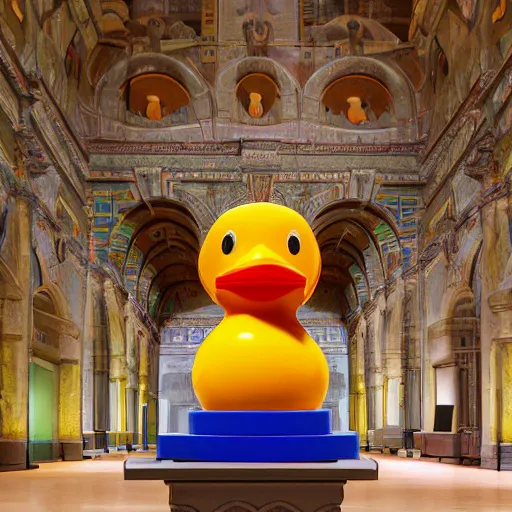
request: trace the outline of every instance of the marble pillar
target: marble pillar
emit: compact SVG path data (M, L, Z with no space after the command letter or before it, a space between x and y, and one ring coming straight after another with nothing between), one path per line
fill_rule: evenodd
M94 325L93 312L94 310L91 271L87 270L85 294L85 300L84 317L81 342L82 346L82 420L83 432L93 432L94 428L94 331Z
M481 261L482 290L481 311L481 350L482 386L482 432L481 436L482 448L481 454L483 467L497 469L497 443L504 440L502 436L507 430L503 428L505 419L502 414L503 398L507 395L512 396L512 384L498 372L503 354L502 343L512 335L512 324L510 320L510 312L512 305L508 306L510 289L502 283L511 251L509 233L509 197L502 197L490 202L481 210L482 227L484 236Z
M125 335L124 308L119 303L115 287L111 281L106 281L105 286L105 297L107 306L109 335L109 399L109 430L114 434L115 440L111 435L110 444L114 443L119 444L118 441L117 433L126 431L126 400L127 370L126 353L125 348L126 344Z
M149 370L148 349L149 351L148 342L148 337L140 333L138 337L139 347L139 392L138 431L142 437L143 431L143 421L142 406L148 403Z
M81 415L81 370L79 361L62 361L59 367L59 417L58 428L59 442L62 447L64 460L81 460L83 449Z
M365 362L364 353L366 324L363 316L357 320L357 325L350 337L350 351L349 355L350 367L350 401L349 405L350 423L350 429L358 433L361 446L367 446L367 434L368 430L367 417L367 401L365 377Z
M5 277L0 277L0 286L8 288L0 291L1 318L0 349L0 471L25 469L27 465L28 413L28 383L29 351L32 329L31 250L31 205L23 199L17 199L15 215L11 216L12 222L10 226L14 232L11 242L16 246L17 268L11 272L2 261L0 263L5 269Z
M383 380L380 341L380 330L381 326L379 324L380 312L377 296L365 312L367 331L365 347L365 371L366 389L368 408L368 430L383 429L383 412L384 408L383 391Z

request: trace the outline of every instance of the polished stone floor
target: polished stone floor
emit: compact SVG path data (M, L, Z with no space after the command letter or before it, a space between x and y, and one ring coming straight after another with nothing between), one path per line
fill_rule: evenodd
M380 481L361 483L354 482L347 484L343 512L379 511L384 512L443 512L454 511L483 512L512 511L512 472L496 472L470 467L402 459L392 456L375 456L380 465ZM124 482L122 472L122 460L92 460L77 463L62 463L44 464L37 470L13 473L0 473L0 512L169 512L167 490L162 482Z

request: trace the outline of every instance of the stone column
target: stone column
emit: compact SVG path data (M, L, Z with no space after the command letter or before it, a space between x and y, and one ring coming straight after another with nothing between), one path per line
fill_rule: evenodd
M5 241L13 244L18 264L14 275L7 269L9 280L1 279L0 286L6 285L8 289L0 291L0 296L6 296L1 302L2 311L0 317L2 321L0 336L0 470L10 470L25 469L27 460L28 418L28 373L29 351L32 329L31 251L31 212L29 203L21 199L16 199L16 211L11 214L11 221L7 229L13 229L12 237Z
M63 456L64 460L82 460L83 445L82 438L81 409L81 370L79 361L62 361L59 367L59 424L58 428L59 438L59 442L63 449Z
M149 349L147 335L143 335L139 337L139 402L138 425L138 431L142 437L143 431L143 424L142 405L147 404L148 400L149 374L148 351Z
M106 310L104 297L100 296L94 301L93 319L94 317L94 344L93 348L94 354L94 431L106 432L109 427L109 364L108 343L109 335L106 318L107 314ZM102 279L99 275L95 281L98 286L98 292L102 291L103 285ZM95 441L96 448L103 447L103 439L98 445Z
M94 334L94 320L93 316L94 308L93 285L93 279L89 268L87 272L85 294L85 304L82 334L82 405L83 427L83 432L92 432L94 429Z
M138 429L136 424L137 412L137 406L135 403L138 387L138 375L136 335L134 317L135 314L130 303L128 302L125 309L125 325L126 347L127 369L126 400L126 429L131 438L128 442L135 442L135 435Z
M117 439L117 432L126 432L126 384L127 372L125 346L124 317L124 309L119 305L114 284L110 281L106 281L105 286L105 295L108 315L109 347L109 353L110 357L109 366L109 401L110 421L109 428L110 432L115 433ZM110 443L119 442L111 438Z
M397 278L388 290L386 300L386 308L382 313L381 341L382 363L382 369L384 376L384 400L383 427L392 426L396 427L403 426L403 396L402 363L403 328L403 317L404 285L401 278Z
M355 326L352 332L349 333L350 339L350 400L349 404L350 418L350 429L358 432L360 442L360 446L366 446L368 441L367 436L368 427L367 420L367 401L365 379L365 361L364 354L366 323L362 315L356 320L354 320Z
M512 396L512 383L500 365L506 361L509 354L507 339L512 335L512 324L510 317L509 295L512 289L512 278L510 267L512 248L510 237L510 185L501 179L499 166L493 154L496 147L496 141L492 133L486 133L476 144L466 163L466 174L482 183L482 207L480 211L483 239L480 270L482 287L481 296L481 331L482 405L481 466L495 469L497 465L497 443L505 440L503 436L508 434L506 404L504 397Z
M411 279L410 282L406 281L406 291L404 299L404 325L402 357L403 358L404 402L404 428L417 430L421 429L421 362L419 345L420 341L420 334L417 327L418 309L418 300L416 300L418 292L416 281Z
M367 331L365 349L365 374L368 408L368 430L383 429L383 410L384 406L383 393L383 381L381 355L379 339L381 325L376 316L380 316L380 309L378 305L379 297L375 297L373 302L367 308L365 312Z
M508 198L502 198L485 205L481 212L483 243L481 261L482 292L481 303L481 356L482 378L482 466L495 469L497 465L498 420L499 404L497 372L498 358L502 355L496 353L499 345L493 342L507 336L501 332L502 327L496 320L490 301L491 296L495 293L502 279L507 263L509 252L508 244L504 247L504 242L508 240ZM494 296L492 302L495 311L505 308L500 303L499 296Z
M492 443L499 443L500 449L499 466L503 469L512 470L512 287L494 292L489 296L489 305L496 321L490 353L490 389L495 401L490 404L490 408L496 411L494 424L491 423L491 429L490 434ZM499 461L494 459L494 449L492 453L493 457L491 461L488 456L489 449L487 448L485 463L486 467L496 467ZM484 419L484 430L486 424Z

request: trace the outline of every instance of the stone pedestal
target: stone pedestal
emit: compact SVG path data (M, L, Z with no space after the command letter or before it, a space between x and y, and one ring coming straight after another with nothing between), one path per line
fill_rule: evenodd
M150 459L131 458L125 462L125 480L163 480L169 488L169 503L171 512L332 512L340 512L344 494L344 486L348 480L378 480L378 464L371 459L347 460L330 463L272 464L176 462L165 460L161 461Z

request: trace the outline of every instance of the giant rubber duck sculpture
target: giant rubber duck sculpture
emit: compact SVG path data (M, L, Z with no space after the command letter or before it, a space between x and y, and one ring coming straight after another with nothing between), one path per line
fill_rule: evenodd
M312 410L321 407L327 393L329 374L328 364L319 346L307 333L296 318L297 309L311 297L319 279L321 268L321 256L315 236L304 218L292 209L270 203L252 203L230 210L219 218L206 237L199 256L199 276L206 291L215 302L224 308L226 316L217 328L204 340L197 353L192 372L193 387L204 410Z
M156 453L159 459L218 462L302 462L358 458L359 444L356 432L331 433L330 410L320 409L327 393L329 382L329 369L325 356L297 319L297 309L311 297L318 282L321 270L321 255L315 236L305 219L292 209L271 203L253 203L234 208L221 215L213 225L205 239L199 257L199 276L207 294L226 311L224 319L204 340L197 352L192 371L192 381L194 390L203 410L189 412L190 434L160 434Z

